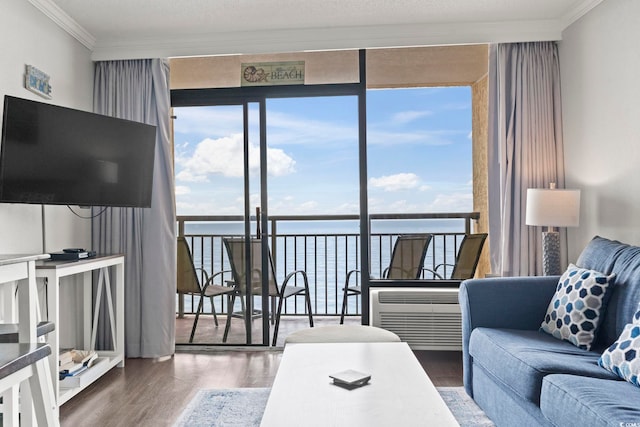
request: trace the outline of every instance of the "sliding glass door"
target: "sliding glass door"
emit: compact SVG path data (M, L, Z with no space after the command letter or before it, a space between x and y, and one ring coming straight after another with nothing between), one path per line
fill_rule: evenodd
M205 298L204 309L194 335L193 344L268 345L273 342L275 325L274 286L268 281L269 274L255 273L257 269L274 268L275 283L281 287L287 276L301 270L307 273L310 302L300 297L283 299L282 320L276 345L282 345L288 332L309 327L308 315L331 316L338 322L346 273L353 269L369 271L368 213L366 207L366 104L364 83L342 84L248 87L172 91L172 103L175 112L176 188L179 235L185 235L194 253L194 265L215 276L214 284L234 287L230 295L215 297L213 303L220 324L214 326L209 298ZM200 299L186 296L183 310L178 309L177 344L187 344ZM233 239L245 239L244 260L241 264L244 275L231 272L236 266L228 244ZM296 275L287 285L304 287L302 276ZM259 254L249 246L252 239L259 243ZM361 283L366 284L369 275L363 273ZM255 277L262 283L255 287Z
M261 283L261 277L253 274L251 266L261 265L261 252L251 251L251 244L261 237L259 221L261 212L267 211L265 189L261 182L264 159L262 155L264 128L260 123L264 112L263 102L244 102L237 105L218 105L175 108L174 137L175 148L177 211L190 219L183 222L179 233L187 240L199 283L205 290L205 297L198 295L178 295L178 317L176 331L176 344L226 344L237 345L268 344L270 305L261 303L269 300L267 280ZM212 298L207 297L206 285L228 287L229 292L224 293Z

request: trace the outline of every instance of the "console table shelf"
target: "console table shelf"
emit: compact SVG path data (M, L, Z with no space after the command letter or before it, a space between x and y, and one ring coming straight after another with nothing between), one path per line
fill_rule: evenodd
M55 394L59 407L96 380L113 367L124 367L124 254L115 255L103 255L75 261L40 261L36 263L36 277L46 279L48 292L47 301L48 320L56 324L55 330L48 335L47 340L51 346L53 354L50 358L50 362ZM82 275L82 319L77 320L81 323L83 336L77 338L76 348L86 350L94 350L99 316L102 305L100 301L106 301L108 312L106 318L109 324L112 338L110 351L97 351L100 358L106 358L107 362L88 369L81 375L87 375L81 386L72 388L59 388L58 365L60 346L60 311L65 308L60 297L60 286L65 283L59 279L74 275ZM111 292L110 267L115 267L115 296ZM92 272L98 272L97 290L94 302Z

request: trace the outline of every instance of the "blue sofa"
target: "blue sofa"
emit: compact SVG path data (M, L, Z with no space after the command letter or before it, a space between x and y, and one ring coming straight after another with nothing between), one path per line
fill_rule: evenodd
M558 284L559 276L498 278L466 280L461 284L459 297L462 314L464 384L467 392L499 427L526 426L640 426L640 388L620 378L597 364L602 351L617 340L625 325L631 321L640 301L640 248L597 236L586 246L575 265L608 274L616 274L604 315L591 350L587 351L538 330Z

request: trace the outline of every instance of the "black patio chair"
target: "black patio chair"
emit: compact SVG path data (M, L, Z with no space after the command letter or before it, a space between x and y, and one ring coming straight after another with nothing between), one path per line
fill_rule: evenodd
M432 274L434 279L466 280L474 277L484 243L488 235L486 233L470 234L465 235L460 245L456 258L455 264L440 263L433 269L424 269L424 271ZM446 267L452 267L451 273L450 277L446 277ZM443 271L439 272L442 267Z
M420 234L418 235L402 235L397 238L394 245L389 266L383 272L383 278L388 279L416 279L420 278L427 249L433 236L430 234ZM360 270L352 270L347 273L345 283L341 313L340 324L343 324L347 308L348 296L362 295L362 290L361 286L355 285L349 285L352 274L357 276Z
M313 327L312 309L307 274L302 270L293 271L287 274L283 281L281 286L278 285L275 274L275 269L270 250L268 256L269 267L268 276L268 294L274 303L277 299L277 309L275 315L275 323L272 341L272 346L276 344L281 314L284 301L288 298L302 296L305 300L310 327ZM239 296L241 300L242 312L236 317L243 317L245 322L249 321L245 311L244 299L247 295L246 278L247 261L246 256L246 240L242 238L225 238L223 241L229 256L235 291L231 298L230 308L234 306L235 298ZM250 267L251 275L250 280L252 295L257 296L262 295L262 245L260 239L250 239ZM236 315L231 313L227 318L223 342L226 342L231 320ZM303 286L289 285L289 281L296 276L302 277Z
M234 287L213 284L213 280L217 277L231 272L229 271L221 271L209 276L206 270L195 267L189 247L185 237L178 237L177 242L177 293L184 295L193 295L199 297L199 302L190 337L189 343L193 342L194 337L199 317L203 309L204 298L209 298L211 303L211 308L214 319L215 326L218 326L218 322L217 315L215 310L213 298L217 296L230 295L234 293ZM199 271L204 277L204 284L201 285Z

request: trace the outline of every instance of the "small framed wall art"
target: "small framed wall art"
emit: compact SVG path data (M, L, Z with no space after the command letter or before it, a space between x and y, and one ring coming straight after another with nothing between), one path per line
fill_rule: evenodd
M52 88L50 84L50 76L35 67L31 65L26 65L25 80L25 87L26 89L43 97L43 98L50 99L52 98L51 94Z

